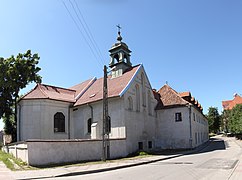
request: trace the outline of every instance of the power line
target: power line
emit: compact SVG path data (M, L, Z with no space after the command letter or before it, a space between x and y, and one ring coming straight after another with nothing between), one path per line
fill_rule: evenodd
M84 17L83 14L82 14L80 9L77 3L76 4L76 0L74 0L74 2L78 10L79 14L80 14L83 21L85 25L85 27L83 26L86 32L86 28L88 33L87 34L89 38L91 41L92 43L93 41L93 45L97 50L100 57L103 61L104 65L105 63L105 62L101 52L96 42L94 37L93 36L87 23L86 22Z
M62 1L62 2L64 6L71 18L75 24L78 30L81 34L85 41L92 53L99 64L99 65L102 69L102 65L98 59L98 58L93 49L87 40L81 29L75 19L72 15L70 11L63 0Z

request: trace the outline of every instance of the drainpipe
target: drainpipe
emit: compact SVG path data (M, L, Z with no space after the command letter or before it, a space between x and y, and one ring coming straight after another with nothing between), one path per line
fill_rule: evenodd
M90 104L86 104L90 107L91 111L91 123L93 123L93 108Z
M22 105L18 104L19 109L18 110L18 117L17 124L18 128L17 141L21 141L21 129L20 125L21 119L21 106Z
M70 139L70 114L71 104L68 109L68 139Z
M189 133L190 131L190 136L189 141L190 147L192 150L192 127L191 122L192 124L191 117L191 112L192 114L191 109L191 104L188 104L187 106L189 110L189 131L190 129Z

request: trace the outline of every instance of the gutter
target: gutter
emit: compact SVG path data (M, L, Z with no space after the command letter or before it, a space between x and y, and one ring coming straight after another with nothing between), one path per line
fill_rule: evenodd
M71 104L68 109L68 139L70 139L70 114Z
M18 111L18 112L17 127L18 125L17 129L18 127L17 141L20 141L21 139L21 129L20 125L21 119L21 106L22 105L18 104L18 108L19 106Z
M91 111L91 123L93 123L93 108L90 104L86 104L90 107Z

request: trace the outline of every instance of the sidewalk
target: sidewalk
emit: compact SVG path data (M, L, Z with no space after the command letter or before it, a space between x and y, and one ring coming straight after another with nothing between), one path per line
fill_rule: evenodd
M229 180L235 180L242 179L242 155L241 155L238 162L233 171L233 173L231 177L230 176ZM241 152L242 150L242 140L236 140L236 142L241 148Z
M48 168L39 170L19 171L12 172L14 179L35 179L40 178L38 179L51 178L57 177L72 176L77 175L94 173L107 171L124 168L141 165L155 162L169 159L182 156L188 154L196 153L200 151L207 146L210 142L208 140L208 142L204 144L193 150L177 152L174 154L169 153L165 153L161 155L157 155L140 158L118 160L110 162L93 164L85 165L77 165L61 167L52 168Z
M11 170L8 169L2 161L0 161L0 179L3 180L1 179L8 180L13 180L14 178L12 175L12 174Z

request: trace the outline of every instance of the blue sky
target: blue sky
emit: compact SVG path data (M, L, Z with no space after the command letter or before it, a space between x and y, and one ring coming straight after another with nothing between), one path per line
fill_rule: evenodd
M39 65L42 69L40 74L43 78L43 83L64 87L70 87L94 76L101 77L103 65L108 65L110 59L108 51L116 40L117 34L116 24L122 25L121 33L124 41L132 51L131 62L135 64L143 63L153 88L159 89L168 81L169 85L178 92L189 91L202 105L206 114L209 106L215 106L221 111L221 101L233 98L235 92L242 94L241 80L242 74L241 68L242 64L242 0L236 0L147 0L64 0L37 0L33 1L29 0L16 1L10 0L0 0L0 56L5 58L30 49L41 57ZM75 8L77 13L82 12L84 20L79 16L83 24L87 23L98 48L93 46L80 23L72 6L77 7L75 1L80 9ZM76 26L64 5L79 25L79 31ZM33 83L21 92L22 94L34 87ZM2 123L0 121L0 130Z

